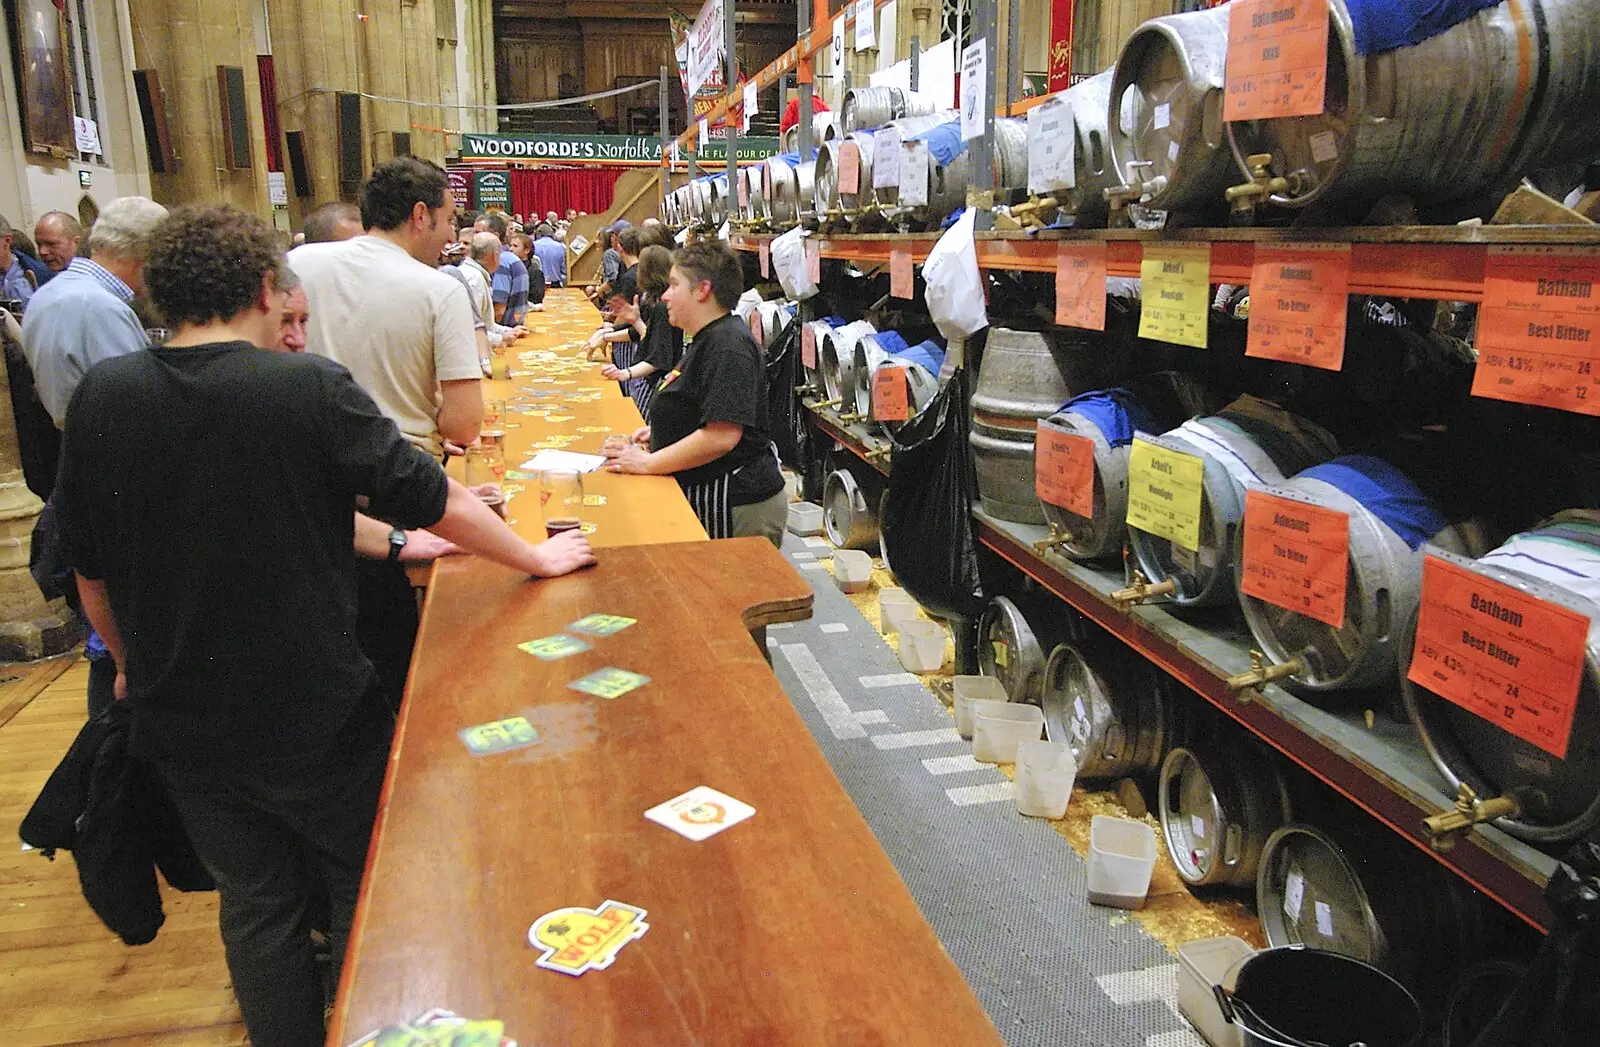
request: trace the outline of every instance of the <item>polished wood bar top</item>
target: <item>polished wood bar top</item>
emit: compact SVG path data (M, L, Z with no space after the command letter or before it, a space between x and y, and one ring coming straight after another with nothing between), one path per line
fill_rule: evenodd
M475 558L452 564L430 593L329 1042L336 1047L436 1006L474 1017L499 1019L522 1045L740 1045L999 1044L999 1038L753 643L752 627L809 616L812 589L765 539L746 539L606 549L593 569L535 583ZM598 907L609 900L644 909L648 932L622 949L610 967L574 976L538 967L528 928L542 915L567 906ZM693 842L643 818L645 810L703 784L755 806L756 815L703 842ZM592 613L628 616L638 623L564 659L545 662L517 648ZM539 732L538 742L513 752L473 757L456 734L461 728L521 715ZM650 682L611 701L573 690L568 683L607 665L648 675Z
M622 393L617 383L600 378L600 363L585 363L582 343L600 324L600 315L577 288L553 289L547 293L544 312L530 312L524 321L530 332L497 357L497 368L520 373L482 384L484 399L514 401L506 416L505 454L508 471L516 471L539 450L538 444L572 437L565 450L597 455L608 432L629 435L644 424L631 399ZM605 497L605 504L585 507L582 520L595 526L589 541L597 548L653 542L681 542L706 539L705 532L672 477L621 475L601 470L583 475L584 494ZM539 504L537 479L508 478L506 484L512 491L507 515L514 530L529 542L543 541L545 534ZM559 405L547 418L524 411ZM451 462L450 474L461 479L460 462Z

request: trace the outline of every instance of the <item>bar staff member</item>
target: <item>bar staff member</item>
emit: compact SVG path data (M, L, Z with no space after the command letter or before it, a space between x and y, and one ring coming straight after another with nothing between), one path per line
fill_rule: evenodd
M779 546L787 518L787 496L770 433L763 356L745 324L730 314L743 290L742 267L730 249L719 241L705 241L678 249L663 298L669 321L688 339L681 362L661 378L650 405L649 424L634 433L629 447L609 453L608 469L614 472L674 476L711 539L760 535Z

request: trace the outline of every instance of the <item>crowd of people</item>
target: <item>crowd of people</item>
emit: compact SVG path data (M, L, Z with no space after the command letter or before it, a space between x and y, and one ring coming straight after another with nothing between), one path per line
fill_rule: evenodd
M89 711L126 729L128 754L152 766L221 895L220 930L242 1015L256 1047L322 1043L327 987L337 982L417 626L417 605L404 565L465 551L538 578L561 575L595 562L586 538L574 529L534 546L515 535L481 492L449 479L442 463L479 441L490 350L521 337L546 288L567 282L566 251L550 214L527 235L502 213L458 214L442 168L403 157L376 167L355 204L327 204L306 217L302 244L285 254L275 229L228 205L169 209L141 196L112 201L85 235L64 214L45 215L36 229L38 273L0 224L6 297L23 302L22 349L62 448L35 544L38 577L58 587L91 625ZM612 350L599 369L632 396L645 422L609 460L612 472L674 475L712 538L756 533L778 542L786 514L784 486L768 427L763 357L744 324L730 315L744 288L742 263L719 241L674 245L668 231L656 223L607 231L617 268L591 290L609 317L590 344ZM318 933L327 944L332 978L321 977L313 950ZM134 300L165 325L154 338Z

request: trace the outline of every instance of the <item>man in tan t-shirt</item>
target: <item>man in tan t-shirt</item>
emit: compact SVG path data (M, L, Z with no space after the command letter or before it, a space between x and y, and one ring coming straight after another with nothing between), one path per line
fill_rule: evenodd
M305 287L310 309L306 350L342 363L410 442L438 456L445 440L464 446L477 440L482 420L481 376L471 307L462 284L435 269L441 249L454 238L454 202L444 170L426 161L404 156L378 165L362 188L360 206L365 235L337 243L308 244L291 251L289 261Z

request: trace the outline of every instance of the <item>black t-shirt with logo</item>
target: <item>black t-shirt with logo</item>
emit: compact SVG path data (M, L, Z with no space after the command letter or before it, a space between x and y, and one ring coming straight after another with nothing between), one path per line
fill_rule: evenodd
M727 313L700 330L686 346L681 363L663 377L650 405L651 451L672 445L713 422L737 423L744 428L739 443L720 459L674 475L683 484L707 483L731 472L730 504L743 505L763 501L783 489L783 481L771 443L763 356L745 324Z

